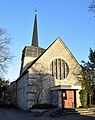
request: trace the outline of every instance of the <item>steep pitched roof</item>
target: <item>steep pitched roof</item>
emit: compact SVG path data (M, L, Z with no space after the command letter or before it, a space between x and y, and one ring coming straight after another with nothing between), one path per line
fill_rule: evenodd
M38 47L38 36L37 23L37 9L35 9L35 15L34 26L33 31L32 42L32 46L34 46Z
M65 44L61 39L62 38L58 37L46 50L37 58L27 67L25 71L21 74L17 80L18 80L27 73L28 73L28 69L35 63L39 60L39 58L43 56L50 48L54 43L58 40L64 45L67 50L71 55L75 61L79 64L78 62L73 55Z
M29 69L34 63L36 63L39 58L44 55L44 53L48 51L48 48L49 50L51 46L58 40L64 45L67 50L71 55L75 61L79 64L77 60L75 58L71 52L65 44L61 39L62 38L58 37L46 50L37 58L27 67L25 71Z

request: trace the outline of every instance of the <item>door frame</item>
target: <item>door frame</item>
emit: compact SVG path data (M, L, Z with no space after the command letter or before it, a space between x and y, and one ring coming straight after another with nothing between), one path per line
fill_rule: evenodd
M76 90L70 89L65 89L61 91L62 103L62 108L66 108L64 106L64 102L66 101L63 101L67 99L67 96L66 91L69 90L67 91L72 90L74 91L74 109L76 106ZM63 94L64 92L64 96Z

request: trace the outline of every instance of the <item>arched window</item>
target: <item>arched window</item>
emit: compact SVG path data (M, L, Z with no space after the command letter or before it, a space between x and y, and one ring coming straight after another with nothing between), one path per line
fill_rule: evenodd
M52 61L51 66L50 65L52 76L54 76L54 78L59 79L61 80L66 78L68 76L69 70L67 63L63 60L61 59L54 59L56 60Z

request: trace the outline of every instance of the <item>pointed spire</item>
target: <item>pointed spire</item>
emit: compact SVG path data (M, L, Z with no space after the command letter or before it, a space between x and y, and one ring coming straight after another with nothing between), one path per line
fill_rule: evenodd
M37 7L35 7L35 15L34 26L32 39L32 46L34 46L38 47L38 37L37 24Z

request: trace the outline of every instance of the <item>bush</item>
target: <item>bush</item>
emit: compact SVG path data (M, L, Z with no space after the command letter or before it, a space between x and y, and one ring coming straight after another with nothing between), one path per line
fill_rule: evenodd
M84 109L87 105L87 91L82 89L79 93L80 95L80 100L83 108L84 106Z
M95 105L91 104L93 105L87 106L90 108L95 108Z
M56 108L58 107L51 104L43 103L45 104L35 104L31 107L34 109L34 108L37 109L48 109L52 108Z

